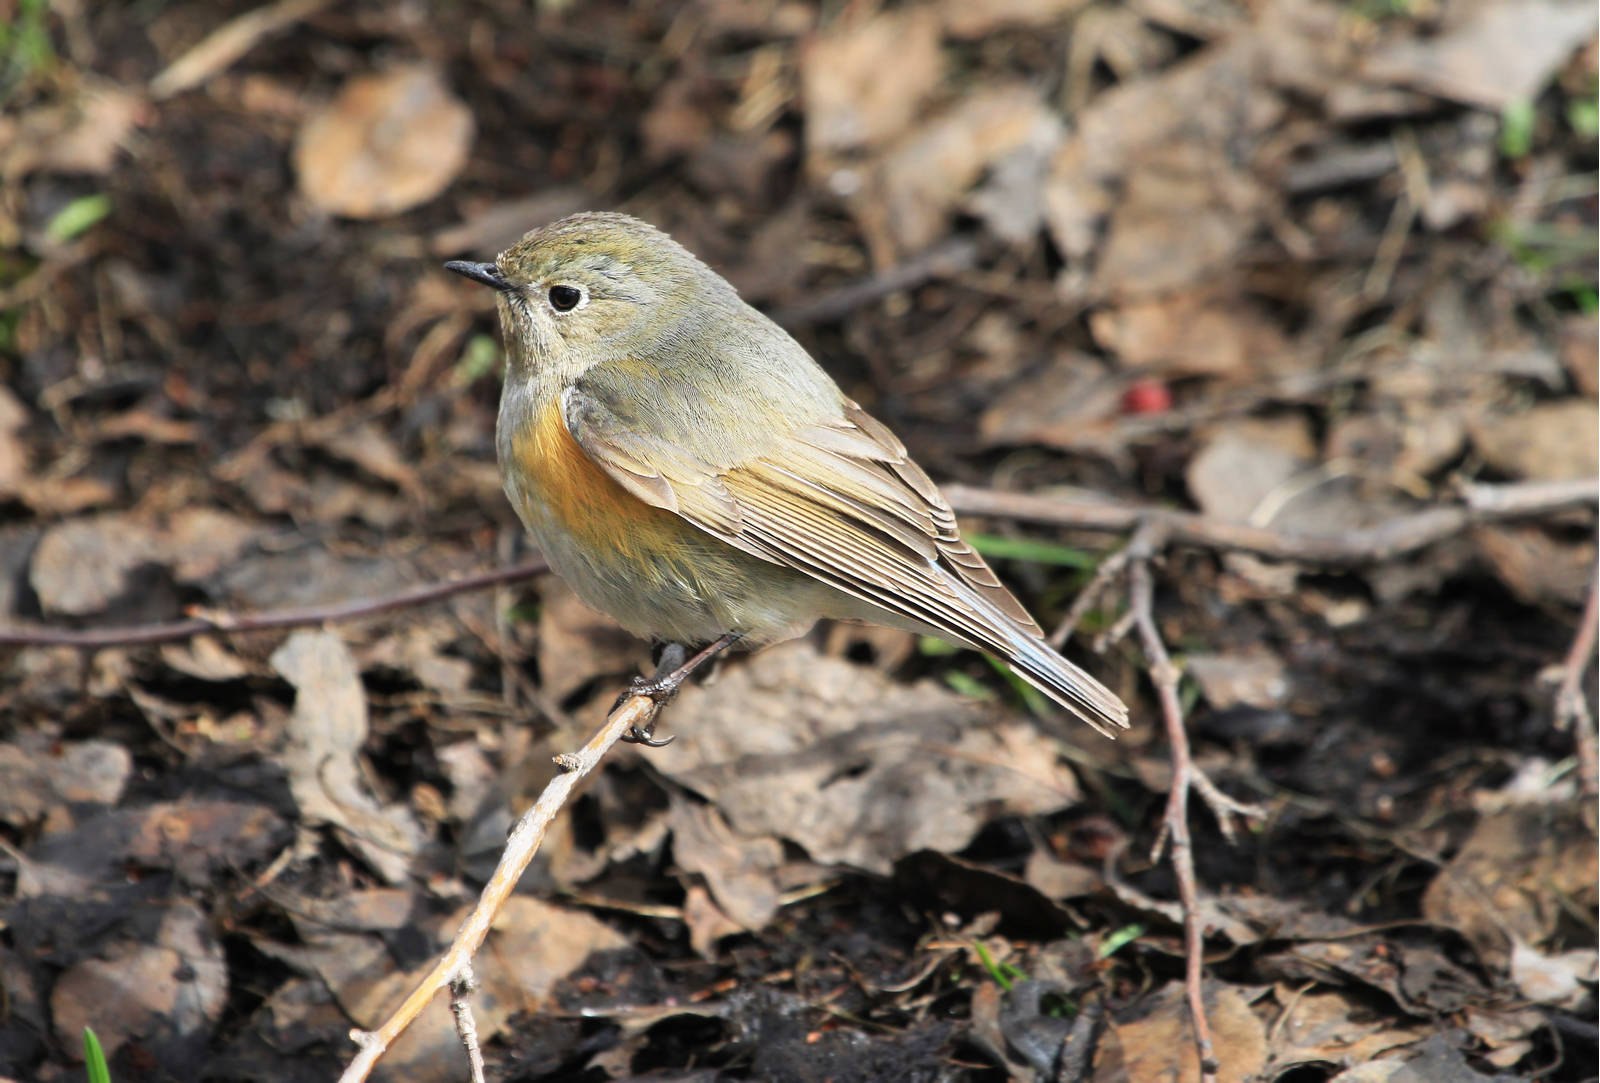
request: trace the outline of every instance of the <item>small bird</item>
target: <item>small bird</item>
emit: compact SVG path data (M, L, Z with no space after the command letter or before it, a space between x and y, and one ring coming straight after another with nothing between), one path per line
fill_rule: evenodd
M802 634L821 618L858 620L898 627L989 653L1107 737L1128 726L1128 710L1115 694L1049 647L1036 623L962 536L948 503L894 435L847 396L791 335L743 301L729 283L670 237L643 221L617 213L582 213L530 232L491 263L451 261L446 268L494 289L508 359L497 424L497 452L506 495L554 569L584 601L639 636L683 646L759 646ZM677 687L643 682L633 690L669 694ZM647 731L631 738L653 744Z

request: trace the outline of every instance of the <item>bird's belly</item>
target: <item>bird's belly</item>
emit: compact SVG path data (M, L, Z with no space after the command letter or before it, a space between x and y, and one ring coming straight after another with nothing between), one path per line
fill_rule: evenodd
M607 614L638 636L688 643L707 642L727 632L738 632L754 643L771 642L800 633L836 607L830 603L835 592L793 570L764 561L710 536L672 513L647 504L623 489L588 458L568 434L558 409L551 409L501 443L501 469L507 496L554 569L586 604Z

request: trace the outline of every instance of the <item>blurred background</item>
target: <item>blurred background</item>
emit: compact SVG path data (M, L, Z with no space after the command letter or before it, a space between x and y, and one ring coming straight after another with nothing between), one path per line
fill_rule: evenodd
M490 298L439 264L495 256L527 230L579 209L623 209L668 230L797 336L851 395L897 431L935 480L1085 501L1161 505L1327 539L1455 499L1465 484L1564 482L1596 475L1596 8L1562 0L947 0L894 4L754 0L404 3L0 0L0 628L93 630L381 597L530 555L500 490L491 438L502 357ZM586 793L492 944L479 1020L498 1079L1029 1079L1044 1071L1019 1032L1106 1011L1106 1042L1080 1078L1140 1080L1188 1063L1170 873L1145 861L1167 787L1166 746L1132 646L1074 653L1135 704L1135 731L1113 747L1069 731L982 660L881 630L839 628L744 662L668 712L679 747L620 761ZM120 1079L326 1079L431 959L550 757L591 728L647 652L547 581L526 580L349 624L86 650L44 641L0 647L0 826L6 857L0 1061L15 1078L77 1079L81 1026L99 1029ZM1196 813L1226 1079L1322 1080L1380 1054L1436 1079L1593 1077L1594 812L1551 704L1596 566L1592 513L1581 510L1471 529L1402 559L1335 569L1178 549L1158 572L1158 623L1183 665L1197 758L1230 793L1267 804L1271 817L1232 848ZM1116 537L980 517L968 525L1048 629ZM390 1078L460 1078L461 1058L440 1005ZM749 733L790 728L826 749L750 780ZM1020 977L1052 981L1053 1007L1007 1000ZM1111 594L1084 631L1113 626L1122 600Z

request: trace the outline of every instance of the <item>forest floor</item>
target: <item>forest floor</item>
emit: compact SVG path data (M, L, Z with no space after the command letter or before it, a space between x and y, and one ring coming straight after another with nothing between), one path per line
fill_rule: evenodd
M440 269L443 259L491 259L525 230L582 208L620 208L664 227L787 327L950 493L969 533L1048 630L1120 546L1151 508L1196 515L1154 537L1152 630L1174 658L1194 762L1222 792L1265 812L1230 829L1190 797L1208 1015L1224 1081L1595 1079L1596 847L1592 768L1577 751L1595 650L1579 633L1596 570L1596 10L1560 0L1192 0L811 5L803 0L350 2L218 3L11 3L0 41L0 1077L80 1080L84 1025L110 1050L114 1080L329 1080L428 968L478 892L511 824L650 654L549 577L519 574L421 605L363 606L534 556L500 489L492 442L501 355L490 296ZM618 748L565 812L479 958L474 1006L492 1080L1198 1080L1184 991L1183 916L1170 860L1152 857L1173 775L1161 708L1121 580L1096 595L1067 651L1133 705L1133 729L1113 744L1046 707L979 657L887 630L840 625L726 665L663 712L668 749ZM467 1064L440 1002L383 1061L382 1078L461 1080Z

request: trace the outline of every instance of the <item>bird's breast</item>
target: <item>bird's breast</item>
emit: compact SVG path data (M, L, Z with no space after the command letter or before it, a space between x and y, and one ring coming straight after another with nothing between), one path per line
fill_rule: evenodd
M610 553L639 560L676 548L691 527L671 512L651 506L625 490L590 459L569 432L558 398L552 398L512 423L513 430L503 444L502 469L511 488L520 490L519 512L536 533L545 534L553 527L590 550L595 558Z

